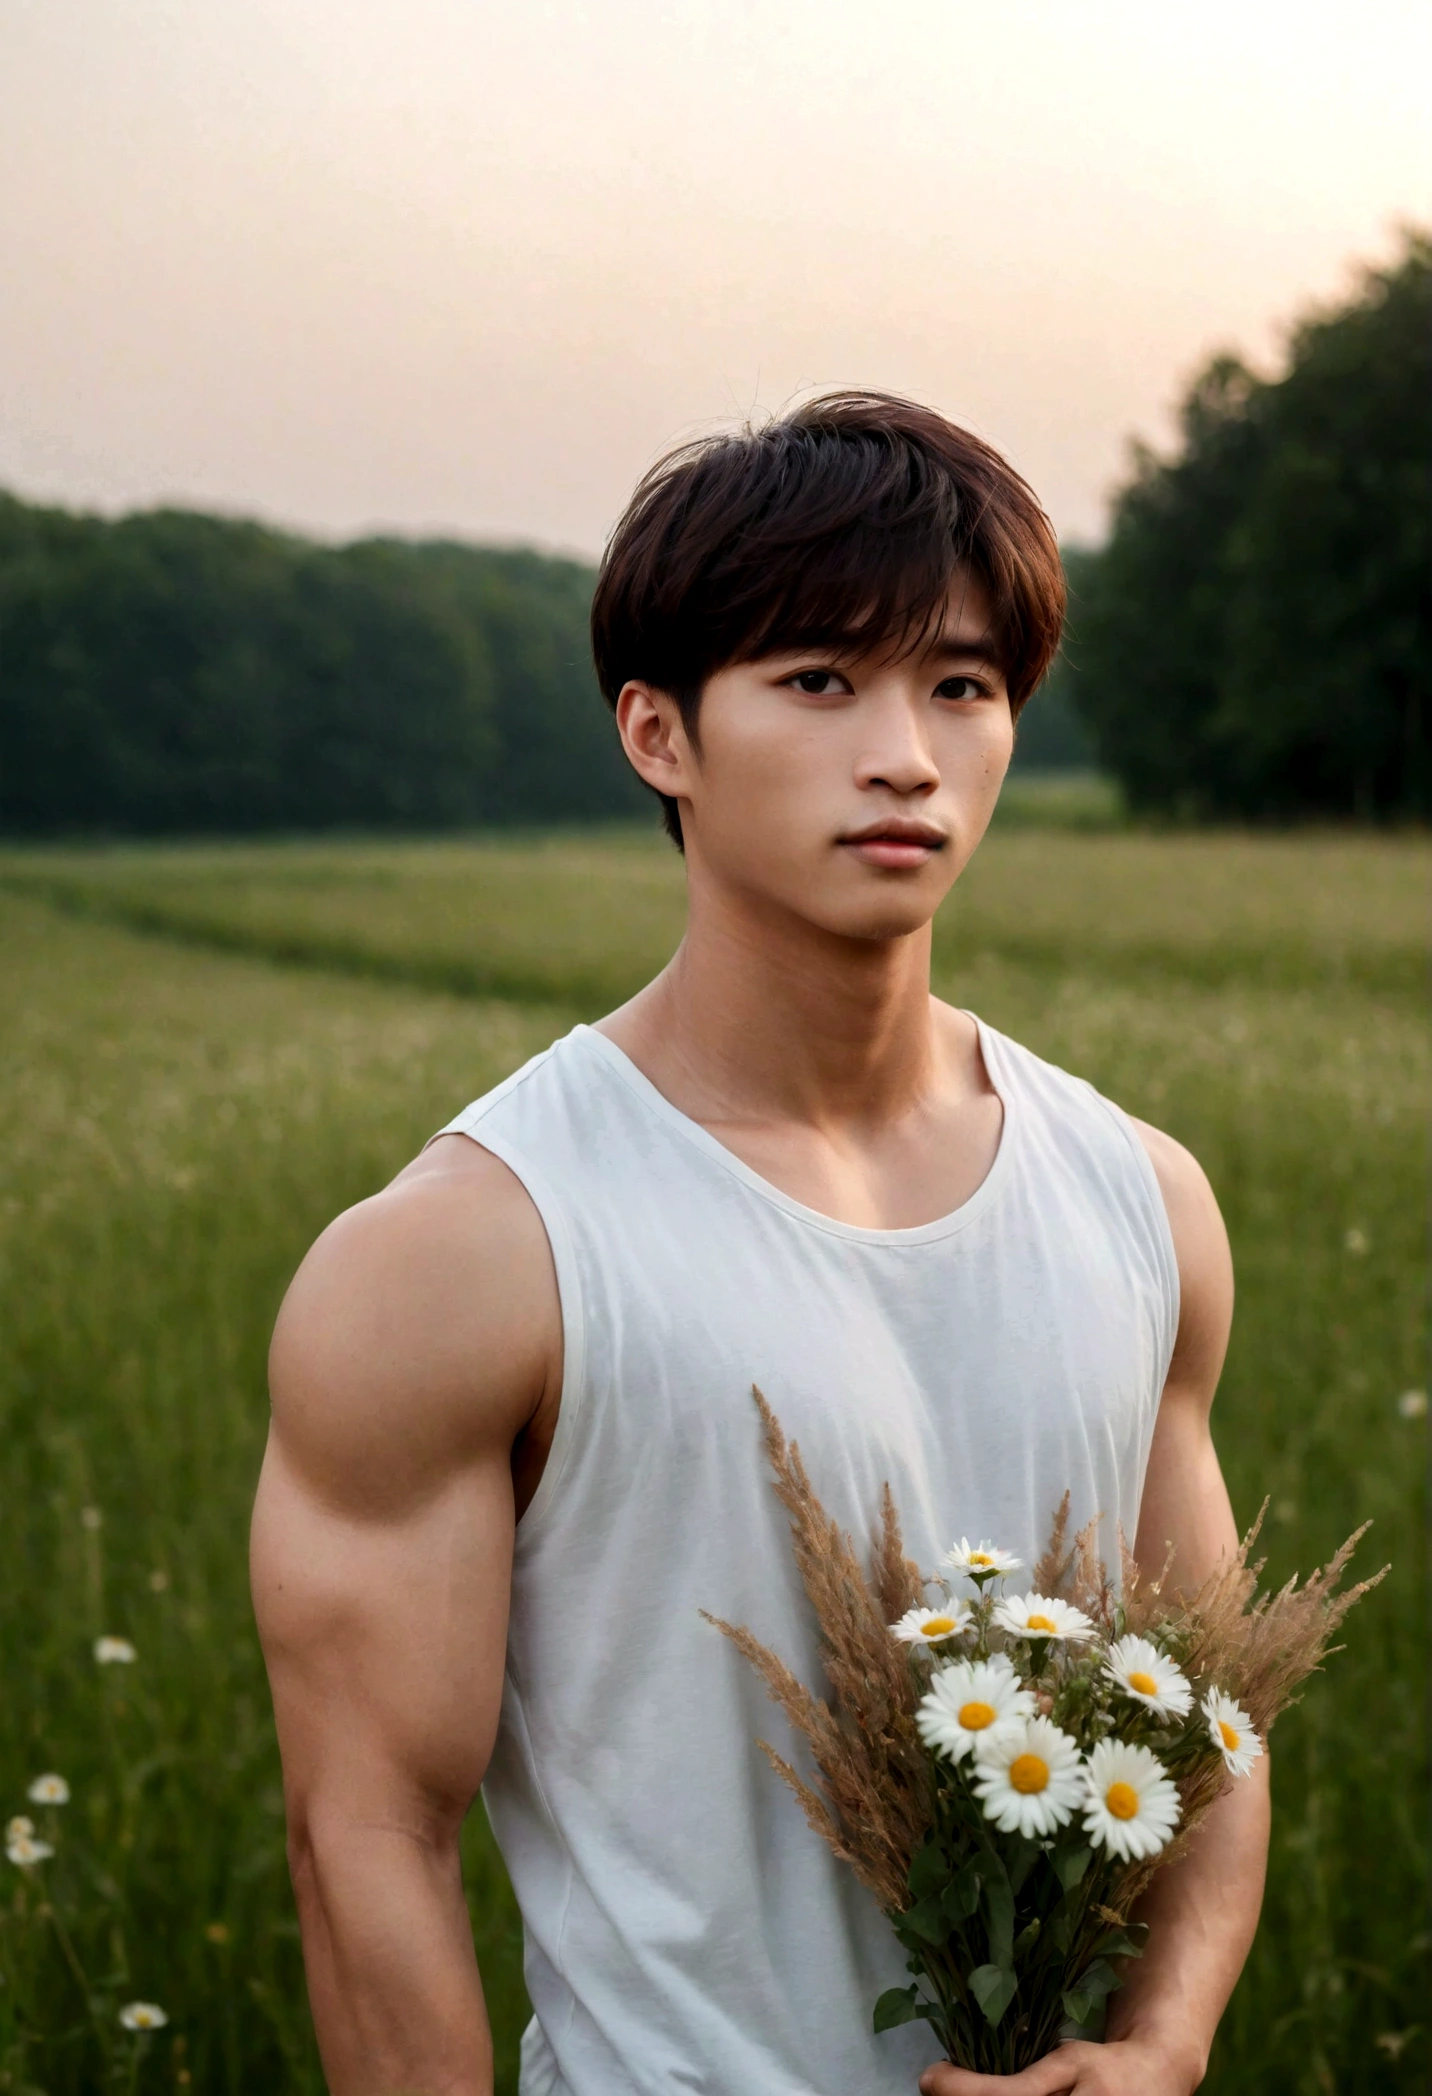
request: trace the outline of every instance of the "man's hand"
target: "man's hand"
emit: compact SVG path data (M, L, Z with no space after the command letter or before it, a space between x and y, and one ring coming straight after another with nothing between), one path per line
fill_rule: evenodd
M1202 2078L1202 2064L1172 2046L1147 2038L1133 2036L1101 2045L1076 2041L1063 2045L1031 2067L1013 2075L991 2075L960 2069L945 2062L930 2069L920 2079L921 2096L1190 2096Z

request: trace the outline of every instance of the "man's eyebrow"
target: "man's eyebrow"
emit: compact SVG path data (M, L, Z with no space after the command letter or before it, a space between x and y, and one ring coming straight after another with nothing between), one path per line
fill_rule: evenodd
M989 633L969 637L941 634L930 645L926 652L931 657L942 660L976 660L995 668L1004 668L1003 654Z
M855 660L873 652L868 635L826 632L817 638L776 643L763 650L759 659L773 659L790 655L822 655ZM1002 669L1005 659L994 637L987 632L969 636L940 634L915 652L926 658L976 660Z

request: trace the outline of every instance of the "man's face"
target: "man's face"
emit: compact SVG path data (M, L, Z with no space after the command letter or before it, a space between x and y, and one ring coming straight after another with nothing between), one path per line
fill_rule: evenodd
M1012 753L1013 725L1004 674L993 654L988 595L970 578L952 587L941 631L915 655L893 662L821 650L796 651L728 667L707 680L698 719L699 754L690 746L668 701L660 701L672 767L665 780L640 763L643 775L679 799L692 884L711 882L788 911L837 935L878 940L904 935L927 923L984 834Z

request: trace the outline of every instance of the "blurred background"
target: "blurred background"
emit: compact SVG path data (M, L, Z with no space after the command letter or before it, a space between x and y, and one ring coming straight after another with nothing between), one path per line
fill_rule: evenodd
M320 2090L284 1862L277 1760L244 1583L244 1528L265 1429L264 1347L287 1276L330 1215L380 1186L455 1108L659 969L681 934L682 878L594 689L584 628L596 556L635 478L669 444L839 384L907 391L989 436L1036 486L1059 529L1072 595L1065 654L1026 715L996 828L936 925L936 986L1187 1141L1209 1170L1233 1233L1241 1296L1217 1428L1240 1520L1269 1496L1269 1575L1310 1567L1370 1515L1366 1562L1395 1566L1276 1743L1277 1828L1267 1917L1207 2084L1223 2096L1425 2089L1428 2078L1426 1387L1427 973L1432 755L1432 16L1424 6L1011 6L532 0L519 11L472 0L0 0L0 1331L1 1813L50 1853L0 1879L0 2090ZM524 2009L519 1929L480 1808L467 1829L468 1889L508 2096ZM135 1997L169 2018L151 2034L118 2020Z

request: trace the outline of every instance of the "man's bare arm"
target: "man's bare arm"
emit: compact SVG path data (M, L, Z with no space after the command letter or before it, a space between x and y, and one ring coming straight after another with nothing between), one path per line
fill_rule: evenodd
M1268 1838L1267 1757L1210 1811L1186 1857L1158 1875L1138 1911L1152 1926L1148 1950L1111 2001L1107 2044L1073 2043L1016 2076L984 2076L942 2065L921 2078L926 2096L1190 2096L1204 2076L1214 2031L1251 1946L1261 1904ZM1237 1544L1236 1526L1209 1429L1210 1408L1225 1354L1232 1316L1233 1279L1225 1229L1207 1179L1191 1156L1162 1132L1138 1124L1163 1192L1179 1262L1182 1308L1174 1356L1163 1393L1144 1492L1135 1552L1141 1563L1159 1567L1173 1548L1173 1579L1186 1590L1195 1587Z
M283 1762L291 1861L311 1999L327 2079L336 2096L490 2096L492 2047L459 1874L458 1831L480 1784L495 1735L503 1676L514 1526L513 1445L554 1409L560 1377L560 1316L546 1235L524 1189L496 1158L458 1137L439 1144L381 1195L337 1219L301 1268L279 1318L271 1359L273 1419L255 1510L252 1551L255 1604L274 1697Z

